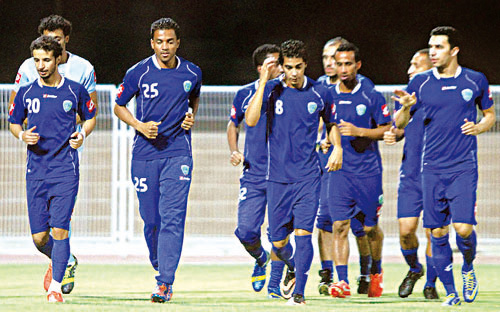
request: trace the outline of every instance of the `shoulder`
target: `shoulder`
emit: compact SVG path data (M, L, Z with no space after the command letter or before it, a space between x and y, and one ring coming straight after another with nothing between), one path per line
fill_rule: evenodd
M374 89L375 85L372 81L372 80L365 76L360 74L357 74L357 78L363 85L367 85L373 87Z
M93 69L93 65L87 60L84 58L72 53L68 52L70 56L69 59L70 62L77 64L82 67L89 69Z
M237 90L236 95L237 96L247 95L250 93L251 93L255 92L256 88L257 81L254 81L243 86L239 89Z
M462 67L462 69L464 76L475 81L480 81L487 80L486 76L481 72L477 71L467 68Z
M326 75L324 75L320 76L317 80L317 82L323 84L327 85L329 84L328 82L330 78L330 77Z
M423 84L425 82L431 79L433 75L432 70L432 69L425 71L417 74L410 79L408 86L419 86Z
M181 66L184 68L185 68L194 74L198 76L199 74L200 76L202 72L200 67L197 65L181 57L177 56L180 61L181 64L179 65Z
M23 72L27 71L31 69L36 69L33 57L31 57L23 61L19 68L19 72Z
M139 73L140 74L141 74L148 70L148 67L154 66L154 65L151 60L151 56L140 61L129 68L126 73L126 76L131 76Z

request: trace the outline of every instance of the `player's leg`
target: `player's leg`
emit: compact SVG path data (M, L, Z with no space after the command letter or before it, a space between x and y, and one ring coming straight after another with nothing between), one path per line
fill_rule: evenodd
M268 252L263 249L261 242L261 227L264 221L266 202L266 180L256 182L247 180L244 177L240 179L240 190L237 216L238 216L236 229L234 233L246 250L255 260L254 270L252 274L251 281L254 291L260 292L266 283L266 270L267 264L270 258Z
M159 160L152 160L148 161L138 160L132 160L131 165L131 175L139 202L139 212L141 217L144 222L144 226L143 231L147 247L148 247L150 261L154 269L158 272L158 239L160 228L160 218L158 205L160 196L159 185L159 179L160 169L158 168Z
M425 233L427 242L426 247L426 269L427 267L426 276L426 283L423 292L425 299L440 299L436 289L437 273L432 259L431 236L431 230L425 227Z
M177 269L181 254L184 236L185 222L187 207L188 196L191 182L192 164L192 158L189 156L181 156L177 157L173 157L162 160L159 189L160 187L159 214L160 212L161 223L158 241L158 259L159 275L156 277L157 281L157 286L151 297L153 302L162 302L169 301L172 297L172 285L175 279L175 273Z
M271 271L269 280L268 285L268 298L273 299L283 298L283 294L282 296L280 286L282 280L284 267L285 267L285 263L278 257L273 249L271 249Z
M372 261L371 252L369 243L368 238L364 229L362 222L356 218L352 218L350 226L352 232L356 239L357 246L359 254L360 271L360 275L358 278L358 294L368 294L368 291L370 279L370 273Z

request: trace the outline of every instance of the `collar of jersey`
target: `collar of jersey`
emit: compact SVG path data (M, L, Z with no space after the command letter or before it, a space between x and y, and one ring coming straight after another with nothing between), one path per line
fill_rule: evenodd
M352 94L356 93L361 87L361 82L358 78L357 80L358 82L354 89L350 92ZM341 94L342 92L340 90L340 83L338 83L335 85L335 89L337 93L337 94Z
M160 70L164 69L166 68L161 68L156 57L154 56L156 55L152 55L151 57L153 62L156 68ZM175 55L178 64L175 69L178 69L181 63L181 62L180 58L176 55Z
M440 77L439 73L436 67L433 67L432 70L432 72L436 79L440 80L443 77ZM463 67L459 66L458 67L453 78L457 78L461 73L462 72L462 68Z
M288 87L284 80L285 76L283 73L280 77L279 75L279 79L283 87L289 88ZM304 81L303 85L301 89L303 89L307 86L308 82L308 80L307 76L304 76Z
M61 75L61 79L60 83L56 86L56 88L60 88L64 83L65 79L64 76ZM38 85L42 88L46 87L50 88L54 88L52 87L46 86L41 83L41 78L38 78L37 81Z

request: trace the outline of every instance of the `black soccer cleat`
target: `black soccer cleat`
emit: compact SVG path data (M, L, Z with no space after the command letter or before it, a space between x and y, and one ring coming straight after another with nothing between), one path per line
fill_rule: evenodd
M426 286L423 291L424 296L426 299L435 300L439 299L439 296L435 287L427 286Z
M421 278L424 274L425 272L423 266L421 270L422 271L418 272L409 271L399 287L399 295L401 298L405 298L412 294L413 289L417 280Z
M293 292L295 288L296 281L295 276L295 272L288 269L285 278L281 285L281 291L284 299L290 299L292 296Z
M360 275L358 278L357 283L358 281L358 288L357 290L358 294L368 294L369 287L370 283L370 276L368 275Z
M306 303L304 296L301 294L295 294L287 301L287 305L305 305Z
M319 284L318 287L319 294L324 295L329 295L329 288L332 283L332 281L331 274L332 276L331 270L327 269L323 269L318 272L321 279Z

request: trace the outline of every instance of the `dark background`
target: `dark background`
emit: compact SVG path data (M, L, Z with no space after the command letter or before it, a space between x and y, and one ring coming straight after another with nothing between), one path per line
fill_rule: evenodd
M302 40L307 44L310 58L307 74L315 79L322 74L321 55L323 45L327 40L340 35L357 44L361 51L363 63L361 72L378 84L398 84L407 82L406 72L410 58L416 50L426 47L430 30L438 25L451 25L459 29L464 39L459 56L460 64L485 73L491 84L500 84L500 1L312 1L102 1L0 1L1 66L0 83L12 83L21 63L30 56L29 43L38 36L37 27L41 18L54 13L62 15L73 23L73 31L68 46L68 50L89 60L95 67L99 83L120 83L127 69L142 59L152 54L149 41L149 28L151 23L161 17L171 17L181 25L181 47L177 54L201 66L203 73L203 82L207 85L242 85L257 78L251 60L251 53L258 45L269 42L278 44L290 38Z

